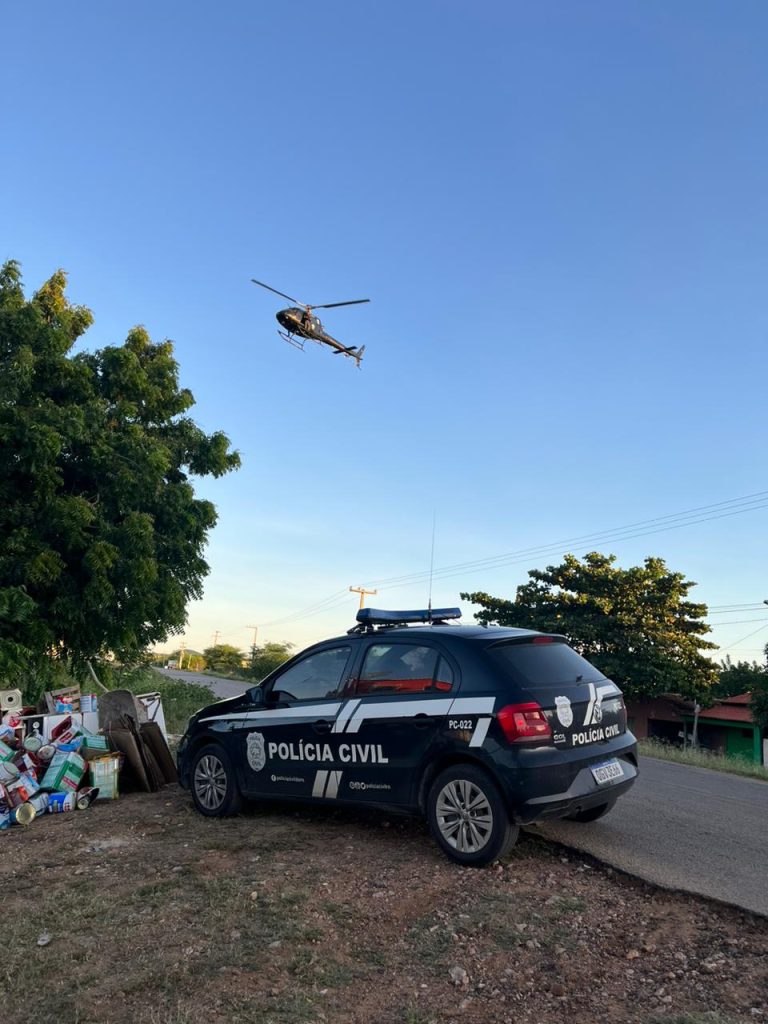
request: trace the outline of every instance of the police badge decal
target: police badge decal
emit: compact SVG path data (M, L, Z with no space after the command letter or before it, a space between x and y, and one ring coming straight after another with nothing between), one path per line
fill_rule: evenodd
M259 732L250 732L247 737L247 758L249 766L255 771L261 771L264 767L266 763L266 758L264 736Z
M555 698L556 711L557 717L563 727L567 728L573 723L573 713L570 701L566 696L559 696Z

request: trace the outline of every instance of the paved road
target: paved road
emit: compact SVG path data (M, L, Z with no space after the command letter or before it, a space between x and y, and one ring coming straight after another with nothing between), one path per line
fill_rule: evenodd
M531 830L569 846L586 852L605 862L655 884L716 898L768 916L768 783L642 757L640 778L606 818L588 825L562 821L534 826ZM220 698L244 693L249 684L182 671L164 670L166 675L209 686Z
M768 783L701 768L695 768L642 757L640 777L630 792L619 800L614 810L602 820L588 825L562 821L533 827L538 833L591 854L612 865L651 882L712 897L768 916Z
M254 684L218 677L214 677L199 673L167 669L157 669L161 674L169 677L192 683L197 683L209 687L218 698L226 698L241 695Z

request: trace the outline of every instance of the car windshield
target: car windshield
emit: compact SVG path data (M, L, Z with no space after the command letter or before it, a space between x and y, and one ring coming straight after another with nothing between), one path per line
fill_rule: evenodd
M563 642L524 643L515 642L496 645L490 649L491 655L502 664L505 670L520 686L539 688L559 685L566 682L587 681L596 681L606 679L597 669Z

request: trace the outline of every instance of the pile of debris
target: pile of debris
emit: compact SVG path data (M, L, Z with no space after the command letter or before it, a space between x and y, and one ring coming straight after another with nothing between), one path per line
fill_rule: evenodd
M177 781L175 764L167 746L160 694L149 694L136 697L127 691L108 692L101 697L70 692L66 701L46 699L49 712L23 706L20 691L4 691L14 694L11 707L5 708L0 725L0 832L14 824L29 825L40 815L88 808L95 800L116 799L122 789L154 791L167 783Z

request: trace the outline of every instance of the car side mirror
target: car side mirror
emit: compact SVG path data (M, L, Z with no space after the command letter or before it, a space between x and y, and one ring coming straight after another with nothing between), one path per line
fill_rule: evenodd
M247 693L248 698L251 703L257 707L264 706L265 702L264 695L264 691L261 686L253 686Z

